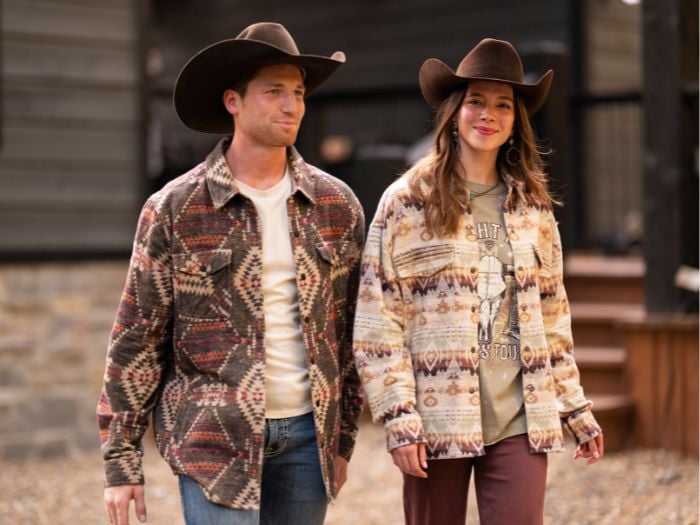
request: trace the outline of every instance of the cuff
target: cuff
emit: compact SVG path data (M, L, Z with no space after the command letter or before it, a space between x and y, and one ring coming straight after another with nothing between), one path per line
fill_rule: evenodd
M575 439L578 444L584 443L591 440L603 431L602 430L590 409L586 409L574 413L565 418L566 426Z
M142 468L141 453L133 451L119 457L107 459L104 464L105 472L105 478L104 483L106 487L126 485L143 485L145 481Z
M404 414L399 417L390 420L386 420L384 425L386 434L387 444L387 450L390 451L396 448L410 444L426 442L421 417L416 413Z

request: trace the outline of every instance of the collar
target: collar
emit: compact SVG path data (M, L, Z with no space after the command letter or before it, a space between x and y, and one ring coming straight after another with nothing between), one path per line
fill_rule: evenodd
M231 137L226 137L219 142L206 158L205 163L205 179L215 207L219 209L226 205L234 196L240 193L238 186L225 158L225 153L231 142ZM295 148L292 146L287 149L288 165L291 170L292 178L292 194L299 192L315 205L316 201L312 174L301 156Z

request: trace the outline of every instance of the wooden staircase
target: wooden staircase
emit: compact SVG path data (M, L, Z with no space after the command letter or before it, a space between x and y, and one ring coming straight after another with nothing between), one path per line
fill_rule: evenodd
M617 327L619 321L641 318L644 314L643 293L644 264L640 258L595 256L573 254L565 259L565 284L571 305L573 334L575 345L575 355L585 393L594 403L593 410L604 431L606 451L622 450L631 436L634 408L625 376L626 353L623 346L622 333Z

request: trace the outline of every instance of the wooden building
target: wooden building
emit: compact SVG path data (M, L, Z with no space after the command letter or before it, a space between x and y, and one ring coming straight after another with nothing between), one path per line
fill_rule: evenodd
M553 186L567 204L560 215L565 243L574 248L603 247L609 251L628 251L639 233L642 211L641 126L642 40L641 7L613 0L515 2L511 0L466 2L409 0L346 4L238 1L235 9L225 0L103 0L7 0L2 3L2 121L0 159L0 251L5 257L93 255L126 253L130 247L135 215L147 194L197 162L217 138L190 131L177 120L171 102L172 86L182 65L195 52L213 41L233 37L250 22L272 19L286 24L304 52L327 54L339 49L347 53L349 62L311 99L297 145L309 161L332 169L355 188L370 214L382 189L405 166L407 151L431 130L430 113L417 88L417 70L426 57L438 57L454 67L469 48L486 36L511 40L522 53L528 70L538 74L552 66L556 71L552 100L537 117L538 129L556 151L549 161ZM326 145L342 143L349 158L325 158Z

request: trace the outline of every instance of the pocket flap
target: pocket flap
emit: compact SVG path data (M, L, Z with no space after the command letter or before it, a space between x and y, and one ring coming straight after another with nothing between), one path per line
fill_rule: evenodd
M232 250L228 249L216 249L218 250L201 251L189 253L179 253L173 255L174 266L177 271L192 275L203 276L213 274L231 263L232 255Z
M455 248L451 245L442 245L438 246L429 246L411 250L407 253L400 256L395 259L395 265L397 274L402 278L413 277L424 277L432 275L453 264L455 259Z

